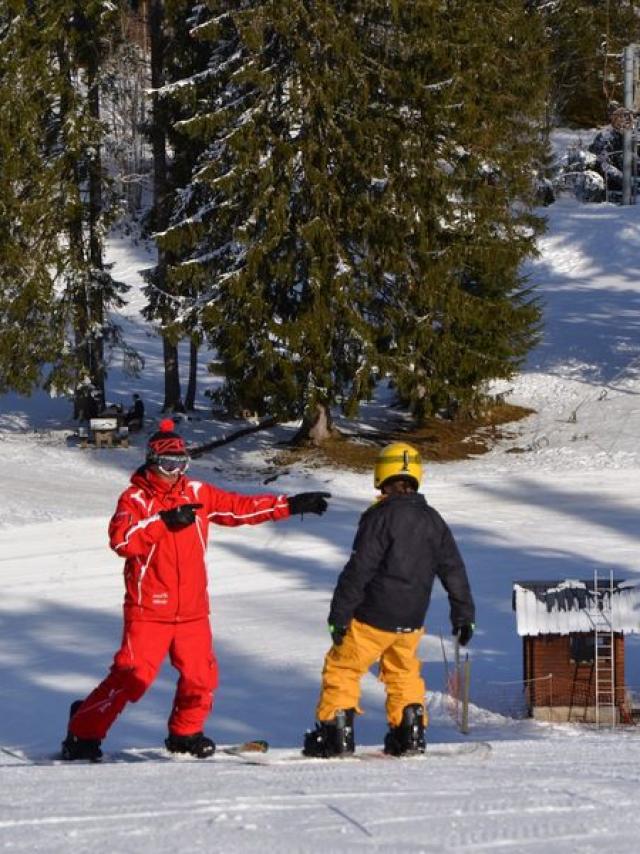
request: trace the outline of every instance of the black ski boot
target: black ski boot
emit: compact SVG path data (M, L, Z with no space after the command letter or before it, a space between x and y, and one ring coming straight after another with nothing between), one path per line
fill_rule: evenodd
M336 756L352 755L355 751L354 730L354 708L337 711L334 719L317 723L315 729L306 732L304 739L303 755L310 757L317 757L328 758Z
M178 735L170 733L165 741L165 745L168 751L172 753L184 753L189 754L198 758L207 758L214 755L216 748L215 742L200 732L189 735Z
M426 748L424 730L424 707L419 704L413 704L405 707L403 711L402 722L398 727L391 727L385 737L384 752L395 756L424 754Z
M66 738L62 743L61 758L66 761L81 760L89 760L93 762L99 762L102 758L102 752L100 748L101 741L97 739L83 739L74 735L68 730ZM69 721L82 704L83 700L76 700L70 705Z

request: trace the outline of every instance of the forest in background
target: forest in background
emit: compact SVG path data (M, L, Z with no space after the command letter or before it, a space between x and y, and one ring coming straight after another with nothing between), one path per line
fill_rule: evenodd
M105 254L105 239L114 226L157 245L157 262L146 272L147 320L163 338L166 411L193 408L198 352L204 342L218 354L214 368L226 378L217 401L230 411L304 420L307 430L329 428L331 406L353 415L381 376L388 377L419 423L434 415L452 418L481 410L490 379L510 376L519 366L540 332L540 306L520 271L544 226L538 207L549 160L548 134L555 125L594 126L605 122L609 103L622 97L621 48L640 39L638 11L633 2L502 0L490 6L478 0L312 2L133 0L0 0L0 390L28 394L40 386L71 398L76 419L85 417L92 393L105 398L109 361L119 351L135 375L140 359L109 314L126 300L126 287L113 278ZM181 387L177 343L190 341L188 383Z

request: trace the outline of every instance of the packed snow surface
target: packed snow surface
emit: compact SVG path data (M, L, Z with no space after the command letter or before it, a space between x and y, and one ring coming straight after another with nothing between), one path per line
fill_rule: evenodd
M453 656L446 598L439 588L431 607L422 649L431 720L427 738L433 744L479 740L491 742L490 755L435 756L413 761L289 763L259 768L228 757L201 762L157 761L91 765L25 765L55 752L64 734L69 703L89 691L104 675L121 637L121 562L107 549L106 526L118 495L141 460L146 436L136 436L128 450L81 450L72 440L67 400L0 397L2 595L0 599L0 744L13 753L0 756L0 844L6 851L89 852L257 851L592 852L637 850L639 832L640 734L629 728L615 730L541 724L509 717L519 698L523 653L511 604L514 581L608 578L639 582L640 288L636 277L640 252L640 207L586 206L563 198L545 211L550 226L527 270L545 307L545 336L517 378L494 389L536 412L512 426L490 453L464 462L427 466L422 490L451 525L466 560L478 609L477 630L469 649L472 667L471 733L461 736L447 710L444 673ZM323 656L328 646L326 615L334 582L348 555L359 515L373 499L371 476L302 466L280 469L274 463L274 441L290 436L296 425L286 425L226 446L194 463L191 473L240 492L326 490L333 495L327 514L251 528L213 528L209 555L212 616L222 680L207 731L221 746L260 736L277 748L296 748L313 719ZM112 240L114 272L133 286L120 320L128 338L146 357L141 377L132 380L115 359L109 378L109 398L128 404L132 391L140 391L154 420L162 401L161 344L140 318L139 270L153 262L142 247ZM161 746L176 679L168 665L141 703L127 708L103 745L107 752ZM357 741L380 746L385 729L382 689L373 674L363 681L364 714L357 722ZM202 366L198 416L179 425L190 443L203 442L243 425L212 420L202 393L217 382ZM640 650L636 635L627 638L626 682L631 689L640 687ZM372 405L363 408L362 423L380 412Z

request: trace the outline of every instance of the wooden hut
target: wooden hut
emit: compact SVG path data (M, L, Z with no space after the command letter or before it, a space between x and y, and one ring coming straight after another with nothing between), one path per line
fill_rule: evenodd
M523 654L524 676L529 712L536 719L560 722L573 721L608 724L630 721L631 712L626 699L624 668L624 633L640 633L640 588L634 583L611 579L598 581L597 577L590 581L569 580L549 582L533 581L515 582L513 590L513 608L516 614L518 634L523 638Z

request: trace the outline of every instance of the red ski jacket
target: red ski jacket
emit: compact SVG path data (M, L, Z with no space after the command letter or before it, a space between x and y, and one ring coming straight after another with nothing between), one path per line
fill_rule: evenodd
M124 570L125 588L124 614L126 619L178 622L201 618L209 613L205 556L210 522L228 527L287 518L290 514L287 497L268 494L250 496L221 490L210 484L182 477L174 484L168 483L144 466L132 474L130 487L122 493L109 526L110 545L115 552L126 559ZM203 505L196 512L196 523L176 530L169 530L159 513L187 503Z

